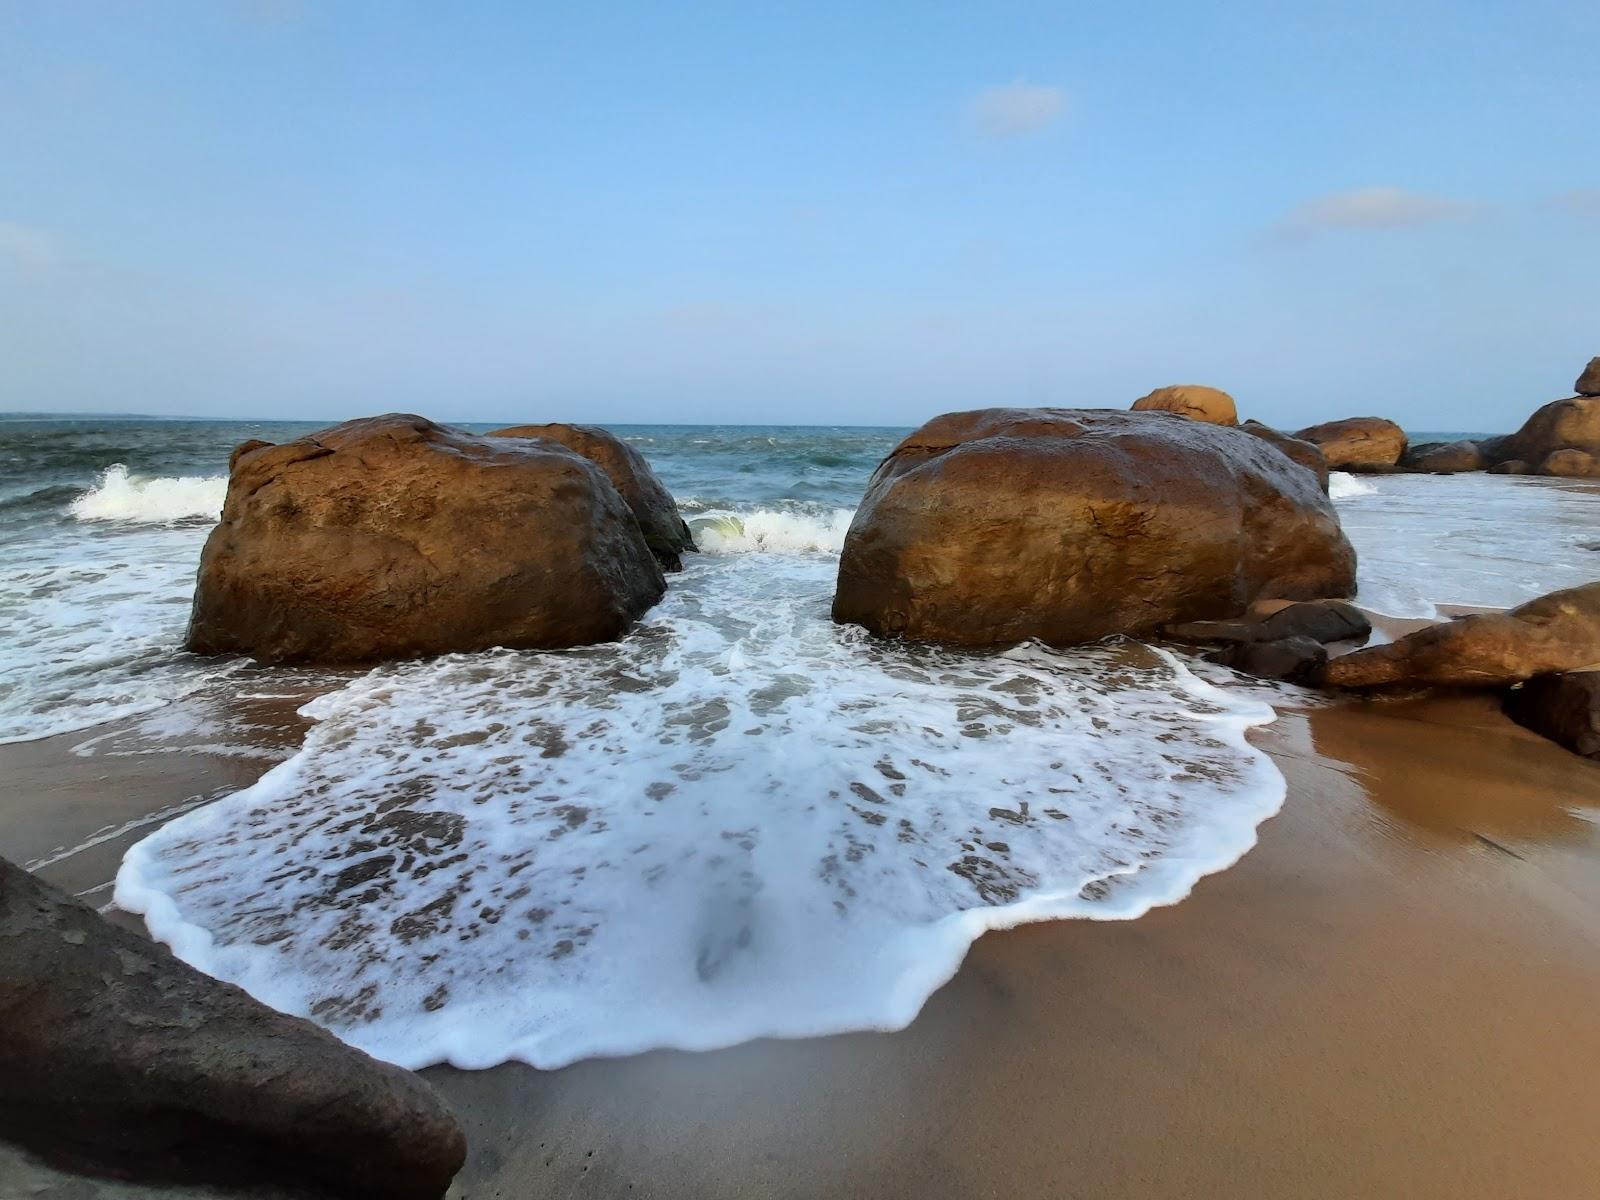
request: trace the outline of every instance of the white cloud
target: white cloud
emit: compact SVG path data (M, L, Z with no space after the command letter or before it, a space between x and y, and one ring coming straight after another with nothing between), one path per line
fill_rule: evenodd
M14 222L0 220L0 262L8 262L21 267L35 268L49 266L57 260L58 254L54 239L44 231Z
M1449 198L1416 193L1399 187L1375 186L1326 195L1303 203L1290 210L1277 225L1279 233L1302 236L1328 230L1355 229L1390 229L1416 226L1468 216L1477 209L1474 204Z
M1010 84L987 88L977 94L971 102L970 112L977 129L986 136L994 138L1011 138L1035 133L1050 125L1066 110L1067 97L1060 87L1028 84L1020 80Z

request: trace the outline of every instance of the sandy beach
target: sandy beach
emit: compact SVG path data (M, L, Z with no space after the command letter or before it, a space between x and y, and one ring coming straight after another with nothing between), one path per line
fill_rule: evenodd
M1585 1196L1600 1175L1600 1099L1591 1080L1600 1034L1588 1015L1600 978L1600 770L1511 724L1486 699L1464 696L1289 709L1253 736L1289 779L1288 802L1241 864L1202 881L1190 899L1132 922L1059 921L986 936L906 1031L750 1044L726 1051L587 1061L554 1073L511 1065L477 1073L434 1067L424 1073L463 1118L472 1152L451 1196L890 1196L1122 1197L1259 1195L1460 1197ZM187 754L77 758L75 735L0 749L0 772L14 782L0 811L0 854L32 863L99 835L97 844L39 868L43 877L101 902L123 848L154 825L104 832L247 783L266 761Z

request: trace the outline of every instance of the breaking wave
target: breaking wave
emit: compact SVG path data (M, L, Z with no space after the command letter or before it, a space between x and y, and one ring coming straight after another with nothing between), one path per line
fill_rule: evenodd
M75 518L85 521L116 521L163 524L194 519L218 520L226 494L227 480L225 476L145 477L130 474L126 466L116 464L105 469L96 485L72 501L69 511Z

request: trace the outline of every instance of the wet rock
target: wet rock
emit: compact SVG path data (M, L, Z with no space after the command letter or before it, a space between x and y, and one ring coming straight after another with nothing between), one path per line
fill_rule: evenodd
M1537 473L1543 476L1575 478L1600 478L1600 456L1585 450L1568 448L1552 452L1540 464Z
M300 1194L378 1200L431 1200L442 1195L465 1157L465 1139L453 1117L423 1081L406 1071L371 1059L308 1022L276 1012L235 987L200 974L159 946L117 926L13 864L0 860L0 1133L38 1156L84 1173L147 1181L294 1185Z
M1600 669L1537 677L1507 692L1504 704L1506 713L1518 723L1583 756L1600 760Z
M1400 460L1400 465L1413 472L1443 474L1482 471L1489 465L1477 443L1464 440L1449 443L1437 442L1416 444L1409 447Z
M1327 647L1310 637L1292 636L1273 640L1242 643L1229 647L1217 660L1240 672L1261 678L1292 682L1308 681L1328 659Z
M540 438L566 446L599 465L634 514L652 552L665 570L681 570L681 554L696 550L691 531L682 518L674 500L643 455L626 442L601 428L560 423L511 426L491 432L492 437Z
M1575 383L1574 390L1579 396L1600 396L1600 356L1591 359Z
M1294 435L1298 439L1311 442L1321 447L1329 470L1357 472L1395 468L1408 447L1406 435L1398 425L1386 419L1375 417L1356 417L1321 424L1303 429Z
M1505 686L1545 674L1572 671L1600 662L1600 582L1554 592L1502 613L1466 616L1421 629L1390 644L1363 649L1331 660L1321 673L1321 682L1338 687L1369 688L1400 684L1445 685L1471 687Z
M1260 640L1261 622L1247 619L1236 620L1206 620L1171 623L1161 627L1161 636L1169 640L1188 645L1220 645L1244 643Z
M1118 633L1143 634L1175 622L1235 616L1261 598L1299 599L1352 593L1355 556L1313 475L1261 440L1234 429L1157 414L1055 409L993 409L941 415L905 439L876 470L845 540L833 610L834 620L920 640L983 644L1035 639L1068 645Z
M1261 636L1258 640L1267 641L1298 637L1307 637L1319 643L1328 643L1365 638L1371 634L1371 623L1360 609L1345 601L1333 599L1321 599L1290 605L1265 618L1260 624Z
M631 511L600 467L555 442L475 436L407 414L355 420L283 445L252 447L235 458L222 517L203 551L186 646L202 655L238 651L264 661L356 662L505 647L548 648L613 640L663 595L665 582Z
M1329 469L1323 452L1317 445L1297 438L1254 420L1246 420L1239 428L1274 445L1293 461L1307 468L1316 476L1319 486L1325 494L1328 490Z
M1215 388L1199 385L1176 385L1156 389L1135 401L1131 407L1133 411L1162 411L1174 413L1194 420L1229 426L1237 424L1237 414L1234 399L1227 393Z
M1520 460L1511 459L1499 462L1487 468L1488 473L1506 475L1524 475L1531 474L1532 470L1527 463Z

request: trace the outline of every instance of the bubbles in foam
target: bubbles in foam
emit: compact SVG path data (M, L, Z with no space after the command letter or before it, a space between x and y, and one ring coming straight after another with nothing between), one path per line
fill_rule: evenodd
M811 553L839 553L855 512L845 507L815 512L792 508L785 510L761 509L749 512L708 512L695 517L690 521L701 550L715 554L762 552L786 554Z
M71 502L70 511L78 520L167 523L191 519L204 519L215 522L220 515L226 493L227 479L221 476L148 478L131 475L125 465L115 464L104 471L98 483Z
M667 598L624 643L548 654L497 652L380 669L304 709L318 720L301 751L244 792L174 821L127 853L115 895L183 958L285 1010L308 1015L375 1055L413 1067L442 1059L473 1068L517 1058L548 1068L589 1056L906 1025L983 930L1054 917L1126 918L1184 897L1199 877L1235 862L1283 799L1283 777L1243 736L1272 710L1205 685L1170 656L1130 642L1061 654L1030 645L986 654L878 641L827 620L835 563L819 555L747 554L733 561L702 555L675 579Z
M1376 485L1368 480L1347 472L1333 471L1329 473L1329 497L1335 501L1361 495L1374 494L1377 490Z

